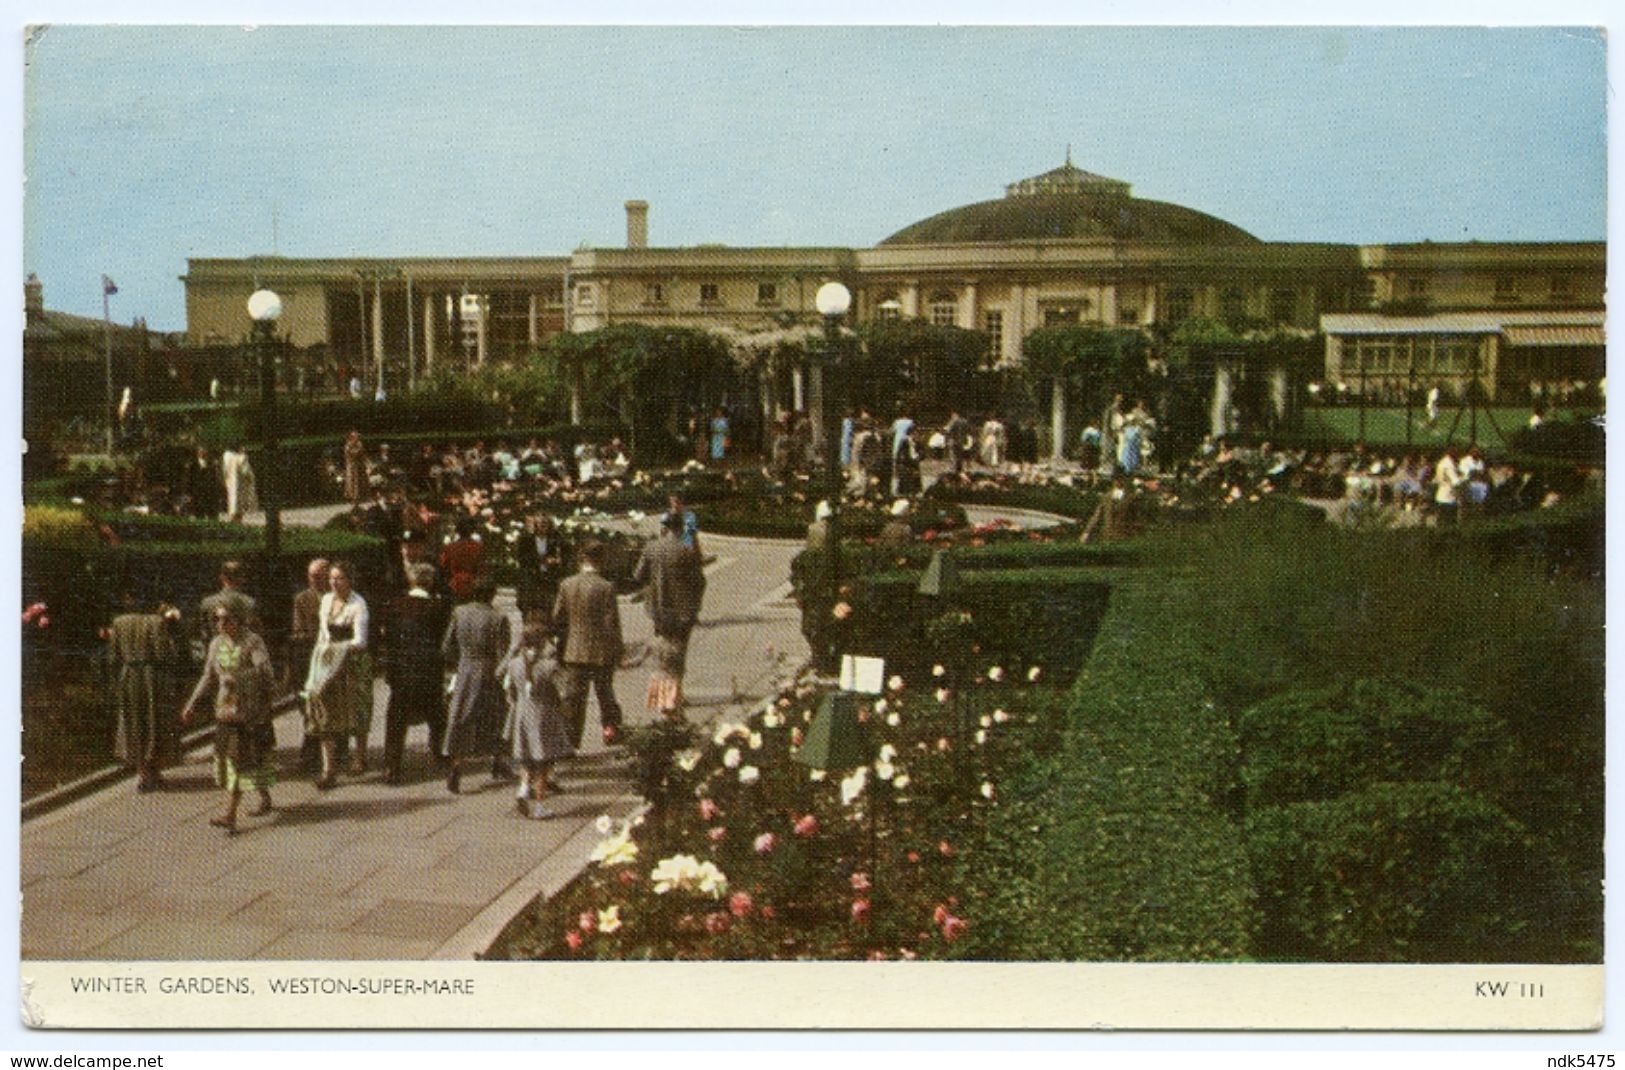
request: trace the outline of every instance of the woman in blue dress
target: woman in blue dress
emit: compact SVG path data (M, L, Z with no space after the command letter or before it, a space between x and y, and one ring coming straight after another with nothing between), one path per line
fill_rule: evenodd
M729 421L724 409L718 406L710 423L710 456L712 461L725 461L729 435Z

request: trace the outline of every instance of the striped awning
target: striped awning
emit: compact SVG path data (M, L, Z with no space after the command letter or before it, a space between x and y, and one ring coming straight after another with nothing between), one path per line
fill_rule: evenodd
M1602 326L1583 324L1563 324L1514 326L1509 324L1503 328L1503 339L1507 346L1553 347L1558 346L1592 346L1601 347L1605 345L1604 330Z

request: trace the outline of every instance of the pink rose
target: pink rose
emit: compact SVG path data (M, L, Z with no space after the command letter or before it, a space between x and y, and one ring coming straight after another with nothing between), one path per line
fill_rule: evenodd
M710 829L708 835L712 843L720 843L725 839L727 832L726 827L722 826L717 826Z
M771 832L764 832L755 838L753 846L756 853L764 855L769 854L776 848L776 836Z
M729 928L731 923L728 915L720 912L714 912L707 915L705 919L705 927L707 932L714 935L725 933Z
M869 875L865 872L856 872L850 876L850 885L853 890L859 892L868 891L872 887Z
M712 799L708 798L703 798L698 802L699 813L703 821L709 821L713 820L719 815L720 809Z
M853 901L851 905L851 918L854 923L866 923L869 919L871 904L868 898L860 898Z
M594 912L590 911L582 911L578 918L578 926L581 931L587 933L593 933L596 929L596 916Z
M947 941L951 942L957 940L967 930L968 926L964 920L950 914L943 921L941 927L942 936Z
M583 943L583 939L580 933L572 929L565 934L564 939L571 951L579 951Z
M815 815L807 814L798 819L794 825L794 832L797 836L805 838L815 835L819 829L819 824Z
M945 840L940 840L938 846L939 853L944 857L951 857L955 854L955 849L949 841Z
M742 919L750 915L754 907L752 898L747 892L737 892L730 896L728 903L729 912L735 917Z

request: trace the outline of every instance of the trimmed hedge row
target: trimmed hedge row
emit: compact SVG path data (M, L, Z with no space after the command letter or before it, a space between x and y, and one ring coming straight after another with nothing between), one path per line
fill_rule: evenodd
M1237 758L1237 740L1202 683L1200 643L1155 623L1167 601L1188 599L1190 591L1162 578L1137 573L1118 582L1092 658L1073 685L1060 748L1004 787L968 876L967 899L983 905L964 952L969 957L997 959L1166 961L1209 961L1242 958L1250 952L1252 889L1241 831L1228 815Z
M248 571L248 589L263 601L262 614L274 632L284 627L293 592L303 587L306 565L312 557L344 558L356 568L356 587L364 594L381 588L389 562L381 540L345 532L292 528L284 530L281 555L271 572L266 573L262 530L214 522L120 514L104 522L119 538L115 545L96 533L96 524L87 524L84 531L24 533L22 549L22 587L25 603L44 602L52 608L52 643L72 647L94 646L96 630L113 615L121 592L128 589L142 606L166 600L188 612L204 594L218 588L218 565L232 558L243 562Z

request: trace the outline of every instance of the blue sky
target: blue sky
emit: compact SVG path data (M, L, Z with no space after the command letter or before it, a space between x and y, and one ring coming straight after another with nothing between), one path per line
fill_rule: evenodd
M1360 242L1431 240L1594 240L1606 237L1606 78L1603 36L1594 30L1310 27L1298 28L413 28L52 26L26 49L23 268L42 277L49 307L99 316L101 273L118 280L115 319L144 315L155 328L183 328L186 258L272 252L288 255L560 255L580 245L620 245L625 199L649 200L654 245L870 245L919 217L1002 194L1004 183L1058 166L1069 144L1078 166L1133 183L1135 195L1188 205L1231 221L1268 240Z

